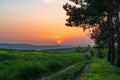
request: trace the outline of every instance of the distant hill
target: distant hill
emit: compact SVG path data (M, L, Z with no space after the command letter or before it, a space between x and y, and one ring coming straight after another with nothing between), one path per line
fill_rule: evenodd
M5 43L1 43L0 46L0 48L12 49L25 50L41 50L54 49L65 48L69 48L76 47L78 46L74 46L62 45L43 45L45 46L41 45L43 46L39 46L28 44L13 44Z

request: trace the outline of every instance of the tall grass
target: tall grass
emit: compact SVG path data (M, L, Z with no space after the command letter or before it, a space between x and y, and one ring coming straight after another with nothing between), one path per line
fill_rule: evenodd
M50 80L75 80L76 77L80 72L90 61L85 60L85 61L77 63L76 65L65 71L56 73L55 75L50 78Z
M40 51L28 51L22 50L24 51L14 50L4 49L0 49L0 80L37 80L35 79L39 78L43 76L46 76L58 71L65 68L66 67L67 67L72 64L86 60L86 58L85 58L83 53L76 53L72 50L56 50Z
M106 60L107 59L97 59L99 58L95 59L93 63L92 63L90 68L86 74L85 74L81 80L120 80L120 68L116 68L116 67L110 65Z

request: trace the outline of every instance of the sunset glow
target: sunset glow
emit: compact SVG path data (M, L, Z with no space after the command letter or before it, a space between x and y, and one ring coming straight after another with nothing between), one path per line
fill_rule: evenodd
M60 40L58 40L57 43L59 45L63 42Z
M93 41L86 35L89 33L88 31L84 32L83 31L81 28L73 28L65 26L65 24L67 17L65 12L61 6L67 2L67 0L0 0L0 10L1 8L0 17L0 43L23 43L41 45L52 45L57 44L74 45L93 44Z

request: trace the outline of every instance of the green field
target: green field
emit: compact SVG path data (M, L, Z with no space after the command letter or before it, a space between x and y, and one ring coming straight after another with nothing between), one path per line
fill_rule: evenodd
M78 52L73 49L64 49L52 50L38 51L34 50L29 51L25 50L16 50L4 49L0 49L0 80L39 80L44 77L49 77L47 76L54 75L50 77L49 80L75 80L75 79L78 74L87 64L91 64L90 68L89 69L85 75L83 76L82 80L120 80L120 69L114 67L107 63L108 62L104 59L100 59L96 58L90 56L89 52L84 51ZM70 67L71 66L73 67Z
M92 62L91 66L85 75L81 80L120 80L120 68L115 67L110 65L107 61L106 59L95 59L93 63Z
M56 50L40 51L24 51L14 50L4 49L0 49L0 80L38 80L36 79L40 78L44 76L47 76L58 71L63 69L71 65L76 63L88 61L87 58L83 57L88 53L78 53L71 49L72 50Z

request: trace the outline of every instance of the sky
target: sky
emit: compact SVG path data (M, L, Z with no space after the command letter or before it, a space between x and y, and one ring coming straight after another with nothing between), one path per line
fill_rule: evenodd
M62 7L66 2L70 2L67 0L0 0L0 43L16 43L20 44L21 43L27 44L44 45L54 45L58 44L65 45L88 45L93 44L93 42L88 35L89 33L89 31L82 32L84 31L81 28L71 27L64 26L66 21L65 21L68 17L67 18L66 13L63 9Z

